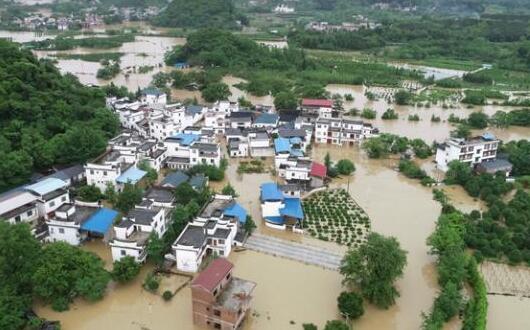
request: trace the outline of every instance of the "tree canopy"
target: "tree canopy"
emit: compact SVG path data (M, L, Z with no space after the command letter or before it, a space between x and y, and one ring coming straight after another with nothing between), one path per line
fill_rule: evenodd
M234 28L238 27L236 20L240 20L245 21L245 17L237 13L232 0L196 0L192 1L182 0L172 0L168 5L153 21L154 24L162 26L188 28L214 27L221 28Z
M357 249L352 249L348 251L341 264L340 271L344 278L344 283L354 287L357 287L365 298L372 303L381 308L387 308L394 304L399 293L394 286L395 280L402 276L404 268L406 264L406 251L402 250L397 240L393 237L385 237L376 233L371 233L368 237L366 243L362 245Z
M27 182L33 171L47 168L55 164L68 164L85 161L105 150L107 139L116 134L120 125L114 114L105 108L105 93L101 89L85 87L73 76L69 74L62 76L50 61L36 59L29 50L19 49L18 45L0 39L0 191L2 191Z

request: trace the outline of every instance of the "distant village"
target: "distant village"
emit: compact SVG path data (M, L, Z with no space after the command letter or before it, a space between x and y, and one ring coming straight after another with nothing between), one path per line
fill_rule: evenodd
M186 182L197 192L208 186L208 177L203 174L190 174L189 170L198 165L221 167L224 157L260 159L272 158L278 181L261 184L259 201L263 224L273 229L304 233L302 199L305 194L325 186L328 179L326 166L311 159L308 155L313 144L326 144L350 147L381 133L368 122L347 119L333 107L333 101L325 99L302 99L298 110L277 112L273 107L261 106L254 110L247 109L234 102L218 101L210 106L198 105L168 104L166 94L155 88L146 88L137 100L109 97L105 103L117 116L123 129L121 133L109 141L106 152L89 162L58 170L47 176L35 177L32 183L14 189L0 195L0 217L13 224L23 222L31 225L35 236L44 242L62 241L74 245L80 245L87 240L100 239L107 243L114 261L130 256L140 263L146 262L148 239L153 232L160 237L168 230L176 203L174 190ZM248 235L244 228L249 213L234 196L216 193L201 209L196 217L186 225L171 247L171 252L165 256L166 264L178 272L197 273L206 257L213 254L220 256L198 275L192 283L194 322L224 329L236 329L244 320L256 283L232 277L233 264L226 260L233 250L243 246ZM511 172L511 163L497 157L497 149L500 141L489 133L468 140L452 138L437 146L436 161L438 169L446 172L449 161L460 160L486 173ZM163 176L145 191L142 200L125 215L99 202L85 202L72 197L71 190L81 185L92 185L103 191L112 186L118 193L128 185L142 185L147 173L139 164L145 164Z
M89 8L81 10L77 13L65 16L53 13L43 12L32 12L20 17L12 17L9 21L1 22L4 25L23 30L39 31L54 30L62 31L82 29L90 29L101 25L105 23L111 23L117 21L132 21L147 20L157 15L160 9L156 7L139 8L133 7L124 7L120 8L112 6L106 10L105 14L98 12L97 8Z

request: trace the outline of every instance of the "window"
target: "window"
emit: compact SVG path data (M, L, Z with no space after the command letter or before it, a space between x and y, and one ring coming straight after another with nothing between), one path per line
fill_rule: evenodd
M33 210L31 210L27 212L27 215L28 217L33 215Z
M50 207L54 207L55 205L55 201L51 201L49 204Z
M226 277L227 280L230 279L231 275L231 273L228 273Z
M120 250L120 252L121 256L125 256L126 255L126 251L124 250Z
M219 323L215 323L214 326L215 329L221 329L221 324Z
M216 288L213 292L213 295L216 296L217 294L217 290Z
M65 202L66 200L66 196L62 196L61 199L62 202Z
M17 222L17 223L21 221L21 219L20 215L15 217L15 222Z
M60 234L64 234L64 228L59 228L58 230Z
M219 253L219 255L224 256L224 250L220 250Z
M221 311L219 310L214 310L214 315L217 316L221 316Z
M106 176L107 176L107 171L103 171L103 175Z
M90 170L90 174L93 175L94 175L94 171L92 170Z
M218 241L219 244L224 244L225 242L225 240L221 239L219 240Z

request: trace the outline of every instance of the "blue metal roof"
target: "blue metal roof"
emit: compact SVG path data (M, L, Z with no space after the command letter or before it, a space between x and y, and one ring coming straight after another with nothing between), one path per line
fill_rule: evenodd
M118 216L118 212L114 210L105 208L101 208L93 214L81 225L81 229L86 231L98 233L103 235L107 233L114 220Z
M284 200L284 204L285 204L284 208L280 209L280 213L282 216L286 216L299 219L303 219L304 217L300 198L285 198Z
M200 138L200 136L196 134L195 134L180 133L172 137L178 139L179 139L181 145L188 146L192 144L194 142L199 140Z
M26 187L26 189L34 192L41 196L49 193L58 189L64 188L68 184L62 180L55 178L48 178Z
M485 140L489 140L492 141L496 139L495 135L491 134L493 133L485 132L482 136Z
M255 121L256 124L276 124L278 121L278 115L276 114L263 113L258 116Z
M279 189L277 184L272 182L270 183L265 183L260 186L261 192L261 201L274 200L283 200L284 197L282 192Z
M184 173L181 171L176 171L178 172L173 172L167 175L161 183L161 185L170 185L176 188L177 187L181 184L188 181L189 177Z
M224 215L231 217L237 217L240 223L243 224L246 222L247 215L247 211L240 205L237 203L235 203L230 206L224 209Z
M202 113L203 107L204 106L196 105L190 105L185 107L185 112L188 114L193 114L193 115Z
M274 140L275 151L276 153L289 152L291 151L291 147L290 143L288 139L279 137Z
M128 169L119 176L116 180L119 183L124 183L122 184L128 183L135 184L143 178L143 177L148 173L135 167L131 167Z

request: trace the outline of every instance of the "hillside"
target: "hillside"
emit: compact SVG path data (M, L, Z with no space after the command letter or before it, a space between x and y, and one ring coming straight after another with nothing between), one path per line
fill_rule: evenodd
M244 20L243 16L238 14L235 8L232 0L196 0L192 1L184 0L173 0L161 14L152 21L156 25L168 27L193 28L209 27L228 28L237 28L236 20Z
M105 108L104 94L103 90L82 86L73 75L62 76L51 62L37 60L29 50L20 50L16 44L0 40L0 191L25 183L34 171L47 168L53 165L82 162L102 152L105 148L107 139L117 132L119 125L113 114Z

